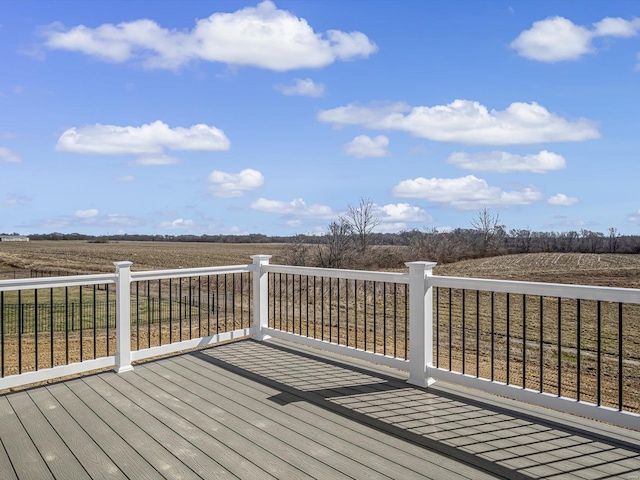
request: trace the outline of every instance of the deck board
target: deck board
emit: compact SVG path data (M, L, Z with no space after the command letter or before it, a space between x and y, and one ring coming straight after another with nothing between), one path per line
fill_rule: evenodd
M67 446L61 441L59 436L35 405L32 400L26 392L19 392L8 398L10 404L40 454L55 477L64 478L71 480L89 478L87 473Z
M91 478L109 480L119 480L127 478L117 466L80 426L74 419L57 401L46 388L35 388L27 392L39 411L46 419L59 436L61 441L71 450Z
M248 478L328 478L425 478L451 480L498 478L518 479L545 478L571 479L640 478L640 433L581 419L440 382L426 390L409 386L402 372L279 341L242 341L135 365L134 371L119 375L110 371L0 396L0 471L5 479L56 478Z

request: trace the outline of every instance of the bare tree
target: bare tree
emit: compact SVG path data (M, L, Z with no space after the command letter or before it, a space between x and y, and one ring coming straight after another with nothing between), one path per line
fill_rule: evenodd
M346 217L356 238L358 249L363 254L368 247L370 234L376 226L380 224L380 217L376 211L374 205L369 198L361 198L359 205L356 206L349 204L346 214Z
M491 245L493 239L497 236L503 236L506 228L498 222L500 222L499 214L491 212L487 207L482 208L471 221L472 227L481 235L481 248L483 253L487 251Z
M337 221L330 223L328 227L327 232L323 237L323 242L317 246L316 252L317 262L321 267L340 268L344 266L348 261L351 255L353 244L352 226L348 220L343 217L339 217Z
M609 235L608 241L609 253L616 253L619 247L619 239L620 235L615 227L611 227L608 229Z

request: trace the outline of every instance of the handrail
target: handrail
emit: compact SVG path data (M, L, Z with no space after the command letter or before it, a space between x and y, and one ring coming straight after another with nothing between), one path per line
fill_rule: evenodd
M540 296L557 297L576 299L640 304L640 289L621 288L567 284L546 283L488 279L440 276L428 277L429 286L462 289L499 292Z
M101 284L115 284L118 275L112 273L107 274L98 274L71 276L49 277L45 277L25 279L20 279L0 280L0 291L13 291L25 289L34 289L79 286Z
M405 284L409 284L409 276L405 273L383 272L378 272L358 270L347 270L327 268L309 267L292 266L268 264L263 267L265 272L272 273L278 273L300 275L357 280L374 281Z

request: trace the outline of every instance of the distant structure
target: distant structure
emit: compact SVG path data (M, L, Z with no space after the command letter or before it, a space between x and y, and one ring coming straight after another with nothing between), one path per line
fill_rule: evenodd
M6 242L17 241L26 242L30 241L28 236L16 235L2 235L4 236L0 236L0 242Z

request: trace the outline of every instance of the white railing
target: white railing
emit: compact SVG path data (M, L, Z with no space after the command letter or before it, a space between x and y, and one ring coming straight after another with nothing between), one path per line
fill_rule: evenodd
M540 300L539 321L540 335L534 343L539 342L540 372L541 377L546 349L557 349L559 377L562 364L563 344L560 338L557 346L543 342L543 304L550 297L558 298L558 326L560 322L561 299L576 299L580 309L580 301L598 302L598 330L600 326L600 302L614 302L618 304L622 322L622 304L640 305L640 290L630 289L432 276L434 262L408 262L408 274L269 265L270 255L254 255L252 264L235 266L138 272L131 272L131 262L116 262L116 272L112 274L0 281L0 292L101 284L116 284L116 353L99 358L0 378L0 390L17 386L106 367L113 367L120 373L133 370L132 362L152 357L250 336L258 340L275 337L408 371L408 383L425 388L439 379L524 401L640 430L640 415L624 410L621 401L618 409L545 391L542 387L536 390L525 386L527 353L527 325L521 325L521 337L506 334L506 341L521 342L523 385L496 380L493 376L494 361L497 357L493 351L494 294L524 296L518 311L527 322L526 296L537 296ZM214 276L249 272L253 275L251 296L252 322L250 326L131 351L132 329L131 293L133 283L209 275ZM310 315L306 310L307 333L303 333L301 314L299 329L277 328L270 310L279 299L274 291L270 291L269 275L293 276L293 305L302 312L303 277L329 279L329 290L332 285L345 295L357 295L359 282L364 285L364 297L367 302L367 282L372 285L376 296L376 284L393 285L393 299L408 312L408 332L402 331L407 342L408 359L397 355L394 344L393 355L376 351L376 336L381 327L373 327L373 348L358 340L358 317L363 312L345 310L328 298L328 310L338 314L338 339L340 334L340 312L346 316L346 342L319 339L314 325L314 335L307 334ZM452 352L463 356L462 368L454 367L450 360L447 368L439 367L440 355L433 350L441 348L441 301L434 303L436 289L448 290L449 306L453 304L453 291L476 291L476 374L468 374L463 365L468 353L464 341L460 350L449 335L445 346L451 359ZM478 305L481 299L480 292L491 292L491 377L480 373L480 350L486 356L485 346L481 341L480 326L482 312ZM620 354L617 358L619 385L623 384L622 376L629 361L622 348L622 336L617 340ZM381 315L385 323L389 315L385 299L380 301L373 299L373 318L375 323L376 305L385 302ZM596 355L599 369L601 360L611 362L610 354L601 354L599 335ZM465 298L462 294L462 336L473 329L465 329ZM398 301L394 286L408 288L403 300ZM507 296L507 328L512 323ZM356 341L350 340L349 325L355 329ZM370 329L366 322L371 313L364 312L364 330ZM305 309L310 301L310 291L306 286ZM580 369L580 342L578 342L578 369ZM323 336L326 326L325 318L321 318ZM601 374L598 369L598 401ZM328 333L335 331L330 319ZM387 336L386 323L381 336ZM506 351L507 365L511 354ZM564 332L559 326L558 337ZM325 296L321 300L324 309Z

